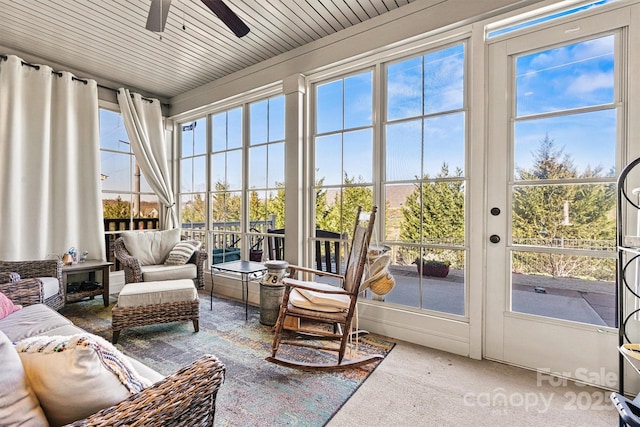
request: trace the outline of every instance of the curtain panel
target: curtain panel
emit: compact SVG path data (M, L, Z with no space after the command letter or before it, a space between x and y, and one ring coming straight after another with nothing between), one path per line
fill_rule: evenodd
M105 259L104 230L101 200L99 114L96 81L80 81L68 72L54 72L50 67L43 65L34 66L24 65L20 58L10 55L0 62L0 259L7 260L43 259L54 255L62 255L72 246L81 251L88 251L90 258Z
M136 160L148 183L158 197L165 215L160 217L162 229L171 229L178 226L174 195L172 189L166 152L165 135L160 103L157 99L143 99L139 93L132 93L127 89L119 88L117 97L123 119Z

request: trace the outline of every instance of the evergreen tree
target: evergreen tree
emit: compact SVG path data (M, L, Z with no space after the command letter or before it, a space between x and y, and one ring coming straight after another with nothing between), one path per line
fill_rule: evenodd
M513 219L512 228L514 243L537 245L549 247L571 247L579 249L588 249L587 245L603 246L615 239L615 186L611 184L578 184L551 183L539 185L523 185L514 187L513 202ZM564 154L562 149L556 147L554 141L547 134L534 154L534 164L530 169L516 168L517 179L525 181L539 181L574 179L586 179L604 176L602 168L586 168L585 172L579 173L570 156ZM598 259L552 254L517 253L514 257L514 268L525 273L545 273L555 277L580 276L600 277L602 273Z

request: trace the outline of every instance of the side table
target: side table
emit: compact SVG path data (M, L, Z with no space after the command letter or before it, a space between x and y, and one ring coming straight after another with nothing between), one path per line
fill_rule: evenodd
M76 302L88 298L93 299L95 295L102 294L105 308L109 305L109 275L110 267L114 263L98 260L86 260L85 262L69 265L62 266L62 275L63 287L65 295L65 302ZM89 281L96 281L96 272L101 271L101 285L98 289L84 290L79 289L74 292L68 292L68 279L70 275L76 275L86 273L89 275Z
M244 261L233 261L211 265L212 280L210 300L211 304L211 309L213 309L213 290L215 273L218 272L235 273L240 274L242 286L242 296L245 302L245 320L248 321L248 282L252 279L257 279L263 276L267 272L267 268L261 263L250 261Z

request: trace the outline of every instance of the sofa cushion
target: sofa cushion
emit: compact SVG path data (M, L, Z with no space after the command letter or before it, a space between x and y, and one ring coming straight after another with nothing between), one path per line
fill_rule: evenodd
M63 425L86 417L102 409L116 404L150 385L150 381L140 376L131 365L127 358L111 344L102 338L88 333L69 336L38 336L25 339L15 344L30 383L51 425Z
M48 422L41 408L38 400L29 383L19 356L11 342L0 330L0 365L2 368L2 373L0 376L0 425L5 426L23 425L28 426L47 426Z
M126 231L121 234L125 246L130 255L139 260L141 266L163 264L172 249L180 240L180 229L176 229L161 231Z
M43 304L34 304L36 305L27 306L20 310L13 313L5 318L0 320L0 330L4 332L11 341L15 342L31 336L43 335L56 328L66 325L73 325L71 321L64 317L62 315Z
M0 292L0 320L15 312L16 311L20 310L23 306L16 305L4 294Z
M167 265L163 264L159 265L150 265L141 267L142 274L144 282L157 281L162 281L182 279L195 279L197 276L197 266L194 264L188 263L190 264L178 265Z
M53 296L57 295L60 291L60 284L59 280L55 277L40 277L36 278L43 282L43 294L45 300Z
M133 307L197 300L198 294L196 289L192 280L177 280L153 282L130 283L125 285L119 293L117 307Z
M183 265L187 263L192 256L194 252L200 248L201 242L193 240L186 240L178 242L170 252L166 260L165 259L165 264L170 265Z

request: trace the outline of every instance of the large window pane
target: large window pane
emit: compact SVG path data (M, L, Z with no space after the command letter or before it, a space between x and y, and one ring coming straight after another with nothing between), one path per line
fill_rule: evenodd
M356 182L372 182L372 165L371 161L373 154L373 130L369 128L364 130L344 133L344 146L343 150L344 160L344 166L343 175L346 180L353 180Z
M249 162L250 166L249 171L249 188L266 188L267 184L267 170L265 162L267 158L267 146L265 145L255 147L251 147L249 151Z
M102 191L131 191L133 159L130 154L107 151L101 151L101 173L103 178L101 182L102 186Z
M344 116L344 128L347 129L366 126L370 126L372 123L373 94L372 83L373 72L364 73L349 77L344 80L344 93L345 111L349 113Z
M614 36L612 35L556 48L519 57L516 60L517 73L516 78L516 105L518 116L564 110L574 108L612 103L614 99Z
M316 182L321 182L325 185L338 185L342 183L342 134L335 134L328 136L320 137L316 139L315 148L315 154Z
M437 176L441 172L444 164L452 172L458 170L464 173L465 167L464 151L465 143L465 113L452 114L437 116L425 119L424 126L424 138L425 144L423 173L431 177Z
M422 57L417 57L394 64L390 64L387 68L387 121L418 116L422 115L423 109L422 105L423 99L422 87L423 81L423 66Z
M261 101L251 104L250 109L250 145L262 144L268 141L268 100Z
M604 326L615 327L615 309L616 305L615 282L616 260L611 258L597 258L589 256L576 256L572 255L514 251L512 255L512 296L511 307L512 311Z
M337 80L330 83L318 85L316 91L316 133L323 133L338 130L343 128L343 80Z
M275 188L280 184L284 184L285 178L285 146L284 141L280 143L273 143L268 146L268 182L267 184L269 188Z
M389 181L410 180L418 178L422 176L422 169L421 165L422 157L422 120L414 120L405 122L391 124L386 126L386 179Z
M529 185L513 187L513 219L512 223L513 243L526 245L587 250L613 250L615 246L615 233L616 229L615 212L616 199L615 184L606 184Z
M424 114L429 114L447 111L462 108L464 103L464 45L460 44L455 46L428 54L424 56Z
M539 162L545 159L553 159L566 165L565 173L573 174L572 170L577 170L602 176L615 176L616 130L616 110L610 109L597 111L579 114L570 114L542 119L521 121L515 122L514 133L514 143L515 179L549 179L544 173L539 173L532 177L526 171L540 167ZM572 163L564 162L565 157Z

